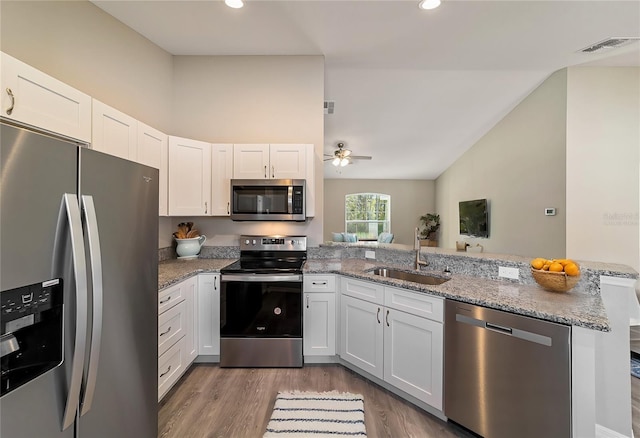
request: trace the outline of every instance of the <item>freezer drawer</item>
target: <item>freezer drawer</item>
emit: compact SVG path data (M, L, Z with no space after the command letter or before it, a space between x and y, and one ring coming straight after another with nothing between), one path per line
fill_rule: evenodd
M571 437L571 328L568 326L472 305L446 299L445 308L445 386L444 413L448 418L485 437L496 438L508 438Z

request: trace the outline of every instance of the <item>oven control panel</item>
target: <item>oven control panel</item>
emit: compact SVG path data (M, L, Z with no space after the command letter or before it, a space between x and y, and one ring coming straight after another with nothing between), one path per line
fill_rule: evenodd
M244 235L240 237L240 250L243 251L249 250L250 251L268 250L275 251L306 251L307 247L307 236L254 236Z

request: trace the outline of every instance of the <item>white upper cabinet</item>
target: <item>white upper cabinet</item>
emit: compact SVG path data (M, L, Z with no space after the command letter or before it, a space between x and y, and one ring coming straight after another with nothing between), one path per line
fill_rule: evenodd
M307 178L306 156L306 146L301 144L271 144L269 148L270 154L270 177L276 179L303 179Z
M235 144L234 149L234 166L233 177L237 179L307 179L307 165L306 156L307 146L303 144Z
M230 182L233 176L233 144L211 144L211 151L212 160L211 167L211 178L212 182L211 191L212 200L211 207L211 214L214 216L230 216Z
M136 161L137 155L137 120L132 117L113 108L93 98L93 106L92 110L93 114L92 121L93 130L92 135L92 149L129 160Z
M168 190L168 136L161 132L141 122L138 122L137 131L137 162L155 168L159 169L159 216L167 216L168 212L167 194Z
M270 178L269 167L269 144L236 144L234 147L233 172L233 178L238 179L266 179Z
M4 53L0 53L0 78L1 96L0 103L2 116L42 129L80 140L87 143L91 142L91 97L44 73Z
M210 215L211 203L211 145L205 142L177 137L169 136L169 170L168 174L169 196L169 205L168 212L170 216L195 216Z

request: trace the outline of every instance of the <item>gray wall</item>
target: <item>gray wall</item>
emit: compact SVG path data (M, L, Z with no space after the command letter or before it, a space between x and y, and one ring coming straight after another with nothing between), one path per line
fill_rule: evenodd
M419 225L419 217L427 213L435 213L435 185L433 180L380 180L358 179L325 179L324 184L325 197L324 208L324 240L329 242L332 238L331 232L345 232L345 195L356 193L382 193L391 195L391 231L394 235L394 243L413 245L414 228Z
M440 214L442 223L440 247L455 248L455 242L463 239L459 234L458 202L466 200L488 198L490 206L490 237L465 239L472 245L481 244L486 252L557 258L565 256L565 197L566 163L565 156L567 73L565 69L552 75L462 156L436 180L436 211ZM544 207L557 207L557 216L544 216Z

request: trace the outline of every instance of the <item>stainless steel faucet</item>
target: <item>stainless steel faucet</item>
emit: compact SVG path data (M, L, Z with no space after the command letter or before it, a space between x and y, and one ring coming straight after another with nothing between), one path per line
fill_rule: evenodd
M420 258L420 249L419 234L419 230L416 226L415 231L414 248L416 253L415 262L415 268L416 270L420 270L420 266L428 266L428 261L421 261Z

